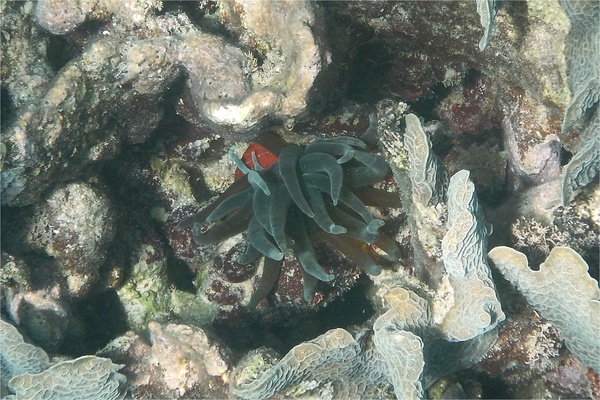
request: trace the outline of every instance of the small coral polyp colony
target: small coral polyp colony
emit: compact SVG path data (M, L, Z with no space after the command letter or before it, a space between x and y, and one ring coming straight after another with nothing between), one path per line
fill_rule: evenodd
M383 157L368 153L366 143L354 137L319 138L306 146L288 145L280 151L278 161L266 168L261 167L254 152L252 156L254 168L250 170L231 150L230 155L244 175L238 179L212 204L179 224L180 228L192 226L194 239L200 246L219 242L246 231L249 242L245 251L237 260L239 264L248 264L265 255L262 277L248 305L253 308L269 293L279 274L285 257L295 256L302 268L304 298L308 303L313 299L319 281L329 282L335 278L319 264L313 246L323 241L349 258L368 274L379 275L381 269L362 244L373 244L397 261L399 251L395 242L379 231L385 222L372 216L366 205L399 207L399 201L389 193L370 187L388 176L389 167Z

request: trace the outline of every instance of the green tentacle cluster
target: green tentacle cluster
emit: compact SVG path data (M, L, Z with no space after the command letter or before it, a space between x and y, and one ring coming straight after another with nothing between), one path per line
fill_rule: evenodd
M233 183L224 194L201 212L181 222L180 227L192 226L194 239L201 246L221 241L247 230L249 245L237 261L243 264L251 263L262 255L266 257L261 281L250 302L252 308L269 293L280 271L284 257L294 254L302 267L305 300L309 302L314 296L318 281L331 281L334 277L319 264L313 247L316 242L326 242L350 258L369 274L378 275L382 269L366 252L357 250L356 241L376 244L393 259L397 259L399 250L394 242L379 232L384 223L371 215L367 205L399 207L399 200L391 200L387 193L365 187L381 181L390 171L383 157L367 153L365 142L351 137L339 137L328 139L318 139L306 146L289 145L280 152L278 161L266 169L261 168L253 153L255 169L247 168L231 149L230 154L236 164L245 175ZM205 230L207 223L213 225Z

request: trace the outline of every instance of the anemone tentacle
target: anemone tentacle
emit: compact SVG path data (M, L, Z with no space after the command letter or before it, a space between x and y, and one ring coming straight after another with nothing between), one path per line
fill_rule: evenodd
M299 161L299 167L300 173L316 173L323 172L329 177L330 185L330 191L331 199L334 205L337 205L343 181L343 169L338 163L336 158L329 154L325 153L312 153L303 156Z
M239 209L245 205L251 199L254 194L254 190L251 187L241 192L237 193L221 202L205 219L206 223L211 223L217 221L231 212Z
M360 152L356 151L354 158L364 165L348 168L345 172L345 185L350 188L360 187L362 186L371 185L384 179L389 172L389 167L383 158L384 157L374 156L364 152Z
M368 224L373 218L369 210L359 198L347 188L342 186L340 192L340 199L343 204L347 206L363 218ZM324 192L328 192L330 191L328 182L326 177L320 174L309 173L303 175L304 180L310 185L315 187Z
M236 262L240 264L247 265L253 262L259 258L262 254L262 253L249 243L246 248L245 252L238 256Z
M255 170L251 169L245 165L241 159L235 154L237 147L235 146L231 146L229 151L229 155L236 165L247 177L249 183L255 188L259 188L268 196L270 192L267 184L259 173L263 169L260 165L256 157L256 153L252 151L252 159L255 166Z
M401 204L399 196L396 193L384 191L384 190L374 188L370 186L365 186L361 187L352 189L353 192L365 205L370 206L382 208L397 208L401 207Z
M278 247L273 244L267 232L260 224L254 216L248 224L248 237L250 244L262 253L269 258L276 260L283 260L283 254Z
M326 204L320 191L316 188L309 185L307 188L307 192L311 206L315 213L314 220L319 227L328 233L339 234L347 233L347 229L342 226L336 224L330 217L327 211Z
M283 261L277 261L269 258L265 258L263 265L263 272L257 287L250 300L248 306L253 309L262 299L266 297L271 290L278 276L282 266Z
M296 226L292 235L295 242L292 246L300 264L305 271L319 280L324 281L331 281L335 276L326 272L317 261L313 246L309 238L303 218L296 218L295 222Z
M263 228L271 235L273 235L270 216L271 214L269 209L271 200L277 196L271 195L267 195L261 190L255 190L252 201L254 213L254 215ZM268 183L270 193L275 194L278 188L275 184Z
M292 203L292 199L285 185L281 184L278 188L275 195L271 197L269 205L269 211L271 231L275 241L279 247L282 253L287 254L289 250L287 244L288 242L285 230L287 220L288 210Z
M360 148L365 149L367 148L367 144L360 139L348 136L337 136L339 137L327 138L321 138L317 139L318 142L327 143L334 143L345 144L351 146Z
M298 207L307 215L313 219L314 215L304 196L297 171L298 160L304 153L303 149L298 146L290 146L281 152L279 164L279 168L281 176L288 190L291 197Z
M378 237L374 244L382 250L394 261L399 261L401 256L400 250L397 245L395 241L394 241L389 237L385 234L380 231Z
M303 282L303 296L306 302L309 303L312 301L316 293L317 288L319 280L312 275L307 272L302 268L301 271Z
M327 235L327 242L335 248L351 258L362 270L371 275L376 276L380 274L382 270L382 267L366 253L356 241L356 240L346 236L338 235Z
M180 221L176 227L178 229L184 229L192 226L196 223L204 223L207 216L223 202L228 198L250 187L249 183L245 176L235 181L212 203L197 213Z
M344 226L347 230L346 235L365 242L368 243L374 243L377 238L377 232L373 232L366 223L358 219L339 208L335 207L329 207L329 213L334 221L336 221L339 225ZM372 221L376 221L376 224L380 224L381 220L372 219Z
M307 146L305 150L305 154L318 153L326 153L331 154L337 156L341 156L337 161L338 164L342 164L347 162L353 158L355 154L355 149L351 146L347 144L316 141Z
M227 219L228 223L217 224L209 229L205 232L201 234L201 227L199 223L194 223L192 233L193 231L193 238L198 245L207 245L216 243L222 241L247 230L248 224L253 214L253 212L250 201L249 201L235 213Z

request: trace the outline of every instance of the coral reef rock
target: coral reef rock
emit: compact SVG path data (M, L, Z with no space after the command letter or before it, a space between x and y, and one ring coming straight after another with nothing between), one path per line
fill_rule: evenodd
M254 49L261 55L262 65L251 70L252 93L238 104L232 102L207 104L203 109L210 120L222 125L231 125L236 131L251 127L267 115L284 120L291 119L303 112L306 106L309 92L322 67L326 65L330 56L322 46L322 38L316 36L321 28L317 21L312 3L307 1L281 2L252 2L237 0L220 2L220 17L227 23L227 28L239 35L241 44Z
M104 194L88 185L83 183L70 183L53 191L36 210L27 230L27 242L32 249L43 251L54 258L60 266L61 272L67 284L69 294L74 297L83 297L99 277L99 269L105 263L108 252L108 246L114 237L116 229L116 216L111 203Z
M232 29L240 29L242 37L265 52L266 61L259 69L256 58L214 35L198 31L185 15L155 15L162 2L139 3L134 1L119 3L99 0L96 5L74 1L73 9L66 13L62 2L48 0L37 2L35 13L38 23L56 33L70 32L87 19L111 19L113 31L107 27L107 34L86 47L82 54L66 64L44 88L43 94L17 110L18 116L5 131L3 142L10 167L2 170L2 203L28 205L56 179L69 179L91 162L115 154L121 137L140 143L157 125L164 111L164 96L170 84L185 71L187 78L187 92L196 110L213 128L240 133L254 127L266 117L289 121L305 109L308 93L321 68L325 54L320 48L311 28L314 17L311 3L302 1L294 2L223 3L223 20L239 20L240 26L231 23ZM287 33L289 37L280 37L282 26ZM259 76L249 79L254 68ZM37 148L45 148L43 155L36 152Z
M179 0L1 0L0 201L1 205L0 324L1 397L108 398L415 398L600 397L600 290L598 286L600 231L600 78L600 4L597 0L333 1Z
M125 365L123 373L130 377L129 386L134 398L227 398L225 382L226 384L228 377L227 349L208 337L202 329L186 325L170 324L162 325L156 322L148 323L149 343L139 336L130 332L114 340L98 353L118 360Z

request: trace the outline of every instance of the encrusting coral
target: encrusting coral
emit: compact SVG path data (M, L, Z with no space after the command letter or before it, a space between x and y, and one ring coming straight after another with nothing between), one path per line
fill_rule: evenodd
M254 169L250 169L231 151L231 156L245 175L234 182L226 192L207 208L181 222L179 228L193 227L194 238L199 245L209 245L247 231L249 243L244 254L237 261L244 265L252 262L262 255L266 256L262 278L250 301L251 308L268 294L281 268L283 258L293 253L297 258L302 268L305 301L310 302L314 295L318 281L331 281L334 277L321 267L312 246L319 242L326 242L351 259L363 270L372 275L380 274L381 268L357 243L373 243L395 260L399 256L396 243L378 231L385 222L373 217L365 204L398 207L399 202L384 192L366 186L379 182L389 173L389 167L381 156L369 154L363 141L352 137L338 137L329 139L318 139L304 147L295 145L286 146L280 151L278 161L266 169L262 168L253 154ZM203 230L201 225L215 223L213 227Z

